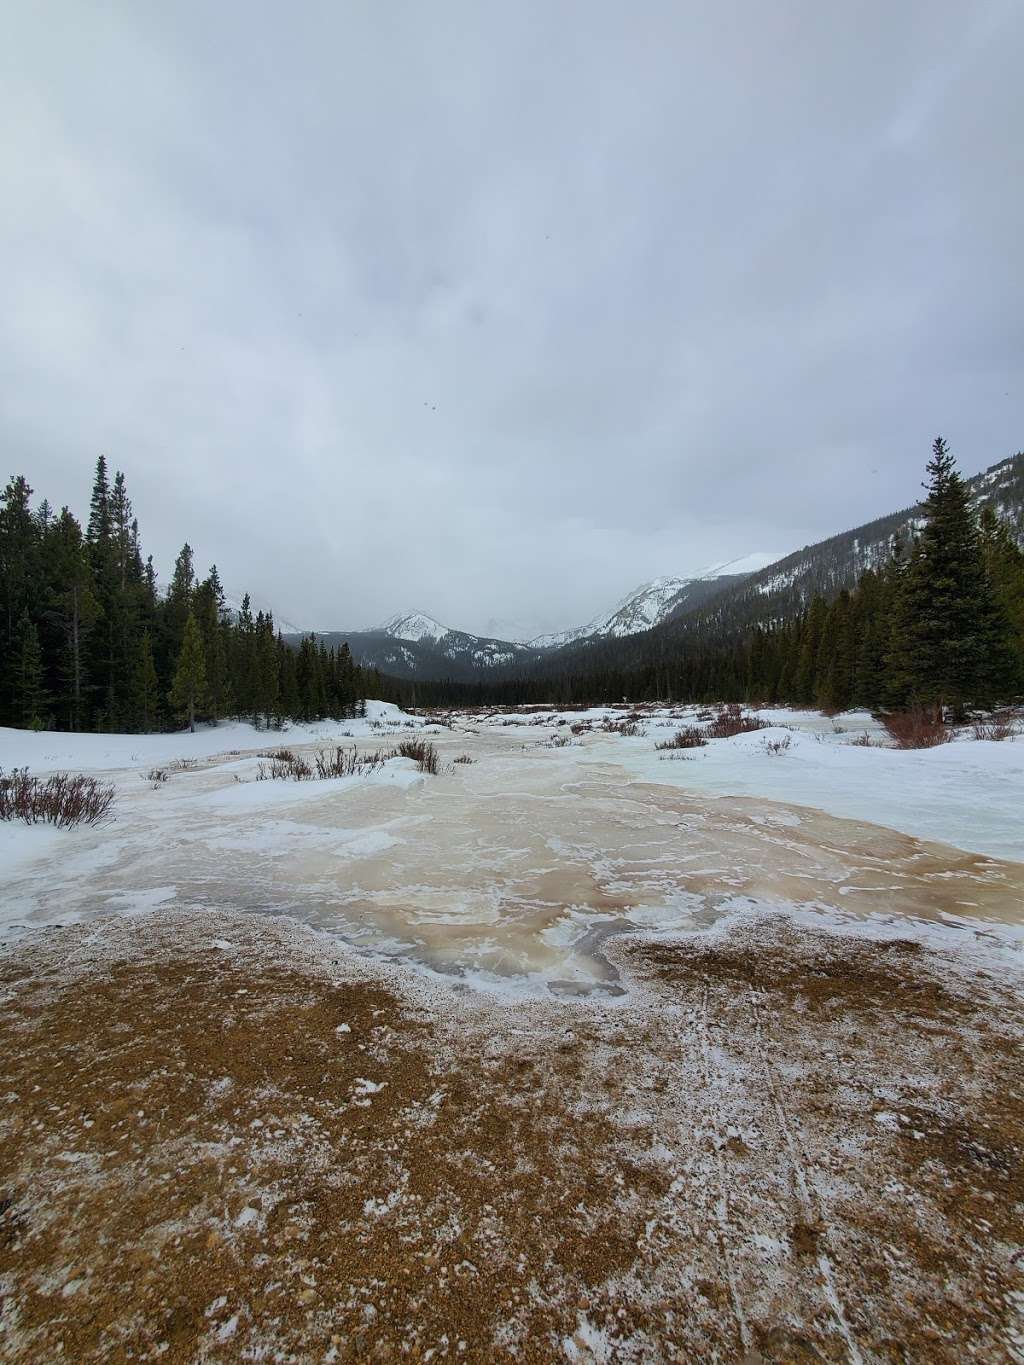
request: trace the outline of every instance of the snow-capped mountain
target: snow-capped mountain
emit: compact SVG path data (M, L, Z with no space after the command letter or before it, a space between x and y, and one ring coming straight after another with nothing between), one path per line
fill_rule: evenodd
M368 633L387 635L399 640L418 642L429 639L436 641L453 632L447 627L421 612L415 611L410 613L396 615L383 624L372 628Z
M685 577L664 576L644 584L627 594L611 611L604 612L585 625L527 640L480 635L446 626L428 614L418 610L398 613L379 625L364 630L316 632L326 643L336 645L346 639L355 657L365 665L400 677L446 677L467 679L480 676L480 671L535 664L565 645L611 638L621 638L648 630L684 608L689 608L769 562L770 555L749 555L742 559L712 566Z
M667 618L687 599L693 597L694 585L745 576L772 562L772 556L754 552L742 558L708 567L685 577L663 576L641 585L625 596L610 612L602 613L586 625L534 638L528 643L535 648L555 648L587 638L620 638L648 630Z

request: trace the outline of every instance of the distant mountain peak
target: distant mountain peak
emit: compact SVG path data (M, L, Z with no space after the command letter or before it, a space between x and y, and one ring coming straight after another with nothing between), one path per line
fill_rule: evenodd
M450 629L426 614L418 611L396 614L383 624L375 628L376 633L385 634L397 639L417 642L428 639L436 641L451 633Z
M623 597L610 612L603 613L585 625L560 632L540 636L528 642L535 648L551 648L593 637L618 638L646 631L659 623L669 615L681 594L696 583L719 578L752 573L773 561L771 556L756 552L738 559L713 565L686 576L664 575L641 584Z

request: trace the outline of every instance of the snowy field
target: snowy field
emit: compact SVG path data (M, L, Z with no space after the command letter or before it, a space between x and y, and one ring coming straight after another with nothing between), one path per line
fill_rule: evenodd
M760 712L771 727L684 751L656 748L680 728L700 721L698 708L452 714L433 719L371 701L365 719L260 732L238 721L188 734L117 736L0 731L0 765L41 774L63 769L99 775L117 790L112 819L93 829L0 825L6 886L0 903L0 930L14 936L34 928L181 907L287 916L338 937L371 956L400 959L494 989L620 993L602 944L622 932L697 932L736 912L778 907L864 932L904 921L989 943L1015 948L1024 916L1024 738L993 742L966 737L929 750L894 751L867 713ZM370 774L323 781L256 781L265 753L284 744L307 755L338 743L371 754L415 733L435 743L443 760L440 776L425 776L409 758L393 758Z
M0 825L0 1359L15 1361L457 1360L586 1362L1024 1360L1021 1290L1024 899L1024 740L957 742L918 753L886 749L869 717L765 712L772 726L686 751L655 748L682 726L701 722L695 709L407 716L376 702L364 720L262 733L243 723L160 737L0 733L0 766L93 773L115 787L111 819L93 828ZM284 745L306 756L338 742L370 755L412 736L432 741L442 758L437 776L397 757L360 776L298 782L256 780L267 752Z

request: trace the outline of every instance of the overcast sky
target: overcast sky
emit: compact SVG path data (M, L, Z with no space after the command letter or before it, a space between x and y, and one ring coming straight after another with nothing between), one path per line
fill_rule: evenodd
M40 495L84 513L97 453L125 471L148 551L165 581L181 541L297 626L356 628L414 606L463 629L515 622L528 633L582 622L642 580L760 551L778 555L914 500L932 436L944 433L969 473L1024 447L1024 5L1017 0L714 1L534 3L153 3L37 2L7 7L1 51L0 429L7 473L24 472Z

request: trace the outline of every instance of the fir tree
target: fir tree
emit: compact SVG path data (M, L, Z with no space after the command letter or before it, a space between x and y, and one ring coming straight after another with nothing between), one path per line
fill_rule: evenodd
M110 508L110 494L105 455L100 454L97 461L93 487L90 502L90 513L87 529L87 540L90 546L104 545L109 541L111 529Z
M197 708L202 704L205 692L206 674L201 632L193 614L189 612L185 624L181 648L169 697L172 708L187 717L189 730L194 731Z
M145 630L137 643L132 670L132 703L137 725L143 731L153 730L156 722L159 702L159 685L149 631Z
M980 530L983 556L987 573L996 597L1010 628L1010 648L1014 657L1014 671L1013 688L1016 693L1024 687L1024 551L1017 545L1006 522L999 519L990 504L985 504L980 519Z
M26 611L22 616L19 626L13 678L14 686L14 702L20 725L25 728L42 729L48 700L44 682L42 654L37 630Z
M49 614L57 625L62 637L60 677L62 685L60 703L67 717L69 728L74 731L81 729L85 720L86 660L89 635L101 611L93 589L93 578L87 546L77 520L65 506L48 533L51 590Z
M970 506L967 490L943 439L937 437L928 466L927 497L923 505L925 520L897 595L890 652L895 692L910 702L951 708L955 715L961 715L967 702L988 703L1009 683L1011 667L1006 646L1007 626L986 573L977 521Z

